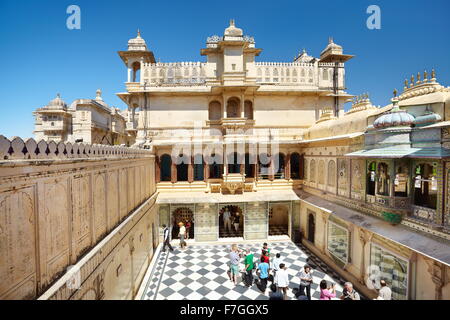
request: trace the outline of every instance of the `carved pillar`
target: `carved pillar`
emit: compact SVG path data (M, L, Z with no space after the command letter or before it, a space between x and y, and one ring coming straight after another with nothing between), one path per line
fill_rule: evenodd
M327 212L322 212L322 216L323 228L323 243L321 249L322 253L325 254L326 254L327 240L327 224L329 217L330 214Z
M209 178L210 172L210 168L209 164L204 162L204 180L206 183Z
M177 167L175 163L176 162L172 160L171 169L171 182L173 183L177 182Z
M361 255L362 259L361 258L360 275L359 281L361 284L365 284L365 278L366 260L366 256L365 252L366 244L370 241L372 237L372 233L369 232L361 228L358 228L359 236L359 238L362 244L362 251Z
M434 260L424 257L423 257L428 267L428 271L434 284L435 284L435 300L442 300L442 289L448 282L445 278L445 274L446 270L444 265Z
M155 163L155 175L156 183L159 183L161 180L161 170L160 157L158 156L156 156Z
M255 180L258 180L258 168L259 170L258 165L258 157L256 161L254 165L253 163L254 169L254 176Z
M289 180L290 178L291 180L291 155L289 152L286 157L285 172L285 179Z
M194 159L192 156L188 165L188 182L191 183L194 181Z
M273 156L272 154L270 158L269 173L269 180L272 181L274 180L274 165Z

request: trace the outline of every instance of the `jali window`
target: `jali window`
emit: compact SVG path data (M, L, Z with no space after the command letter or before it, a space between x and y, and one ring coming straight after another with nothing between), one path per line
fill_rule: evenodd
M339 260L345 264L348 262L349 250L349 231L345 228L331 221L328 221L328 237L327 246L329 253Z

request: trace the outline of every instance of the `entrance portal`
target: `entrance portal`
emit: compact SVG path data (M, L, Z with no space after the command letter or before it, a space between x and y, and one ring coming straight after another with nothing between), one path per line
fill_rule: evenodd
M273 236L282 235L288 235L289 215L289 210L288 206L281 204L276 204L271 207L269 213L269 235L275 235Z
M219 238L230 237L243 237L244 227L244 218L242 210L239 206L231 205L226 205L221 208L219 212Z
M185 208L181 207L183 208L178 208L172 212L172 239L173 239L179 238L179 222L183 222L186 228L186 231L187 235L186 239L193 239L194 237L194 216L192 210L188 208Z
M314 214L310 213L309 212L308 219L308 236L307 234L308 241L314 244L315 236L315 219Z

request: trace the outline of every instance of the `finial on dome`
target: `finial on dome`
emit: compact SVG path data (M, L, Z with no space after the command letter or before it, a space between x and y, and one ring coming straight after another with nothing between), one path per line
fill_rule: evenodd
M436 80L436 74L434 68L433 68L431 72L431 77L433 81Z
M141 37L140 29L138 27L137 32L137 37Z
M230 19L230 26L235 26L235 20L234 19Z
M101 93L102 95L102 93L101 89L97 89L96 94L96 100L102 100Z
M57 93L56 96L57 98L61 98L61 97L60 93Z
M394 89L393 94L395 99L395 96L396 98L398 91L397 93L397 89Z
M421 75L419 71L417 74L417 82L415 83L420 84L421 82Z
M333 43L333 37L330 36L328 40L329 45L330 44Z

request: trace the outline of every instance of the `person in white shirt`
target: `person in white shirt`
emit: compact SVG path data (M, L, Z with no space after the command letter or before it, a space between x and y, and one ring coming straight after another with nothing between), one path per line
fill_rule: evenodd
M224 227L226 231L231 231L231 214L227 208L226 208L223 213L223 215Z
M185 248L185 241L186 229L183 222L179 222L179 233L180 245L181 249Z
M287 271L286 270L287 268L284 263L279 264L279 269L274 278L274 282L277 286L279 290L283 292L283 296L286 301L287 295L287 290L289 286L289 276Z
M280 264L284 262L282 260L280 257L281 257L280 253L277 253L275 257L271 262L271 268L273 271L273 276L275 277L277 271L280 270Z
M391 300L392 298L392 291L387 285L386 281L384 280L380 280L381 289L379 290L379 294L376 300Z

